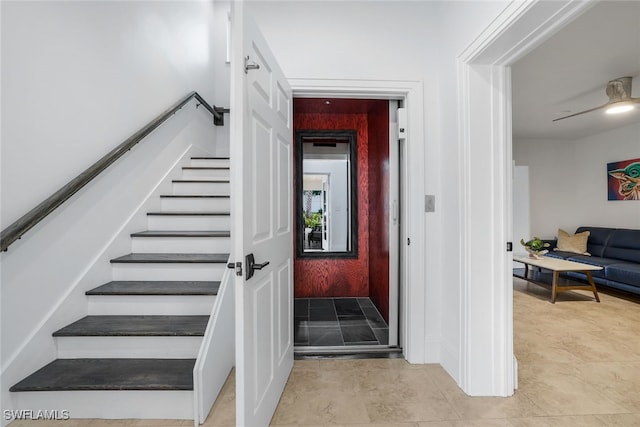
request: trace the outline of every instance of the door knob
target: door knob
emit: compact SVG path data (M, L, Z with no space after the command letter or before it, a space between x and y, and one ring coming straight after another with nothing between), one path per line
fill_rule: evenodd
M260 270L269 265L269 261L262 263L256 263L255 260L254 255L255 254L251 253L246 256L246 280L249 280L254 274L254 270Z

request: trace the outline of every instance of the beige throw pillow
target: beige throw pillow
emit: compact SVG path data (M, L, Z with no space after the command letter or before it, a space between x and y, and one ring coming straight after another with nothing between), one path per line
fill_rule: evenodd
M590 256L590 255L587 251L587 241L591 231L586 231L572 235L561 229L559 229L557 243L555 251L562 251L575 253Z

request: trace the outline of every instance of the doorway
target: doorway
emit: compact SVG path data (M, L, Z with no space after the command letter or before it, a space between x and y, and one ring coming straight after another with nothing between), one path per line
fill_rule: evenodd
M298 223L294 243L296 258L294 262L294 336L296 353L333 352L401 351L398 335L399 273L400 205L399 140L397 130L397 100L356 98L314 97L294 98L294 130L296 167L294 171L294 217Z

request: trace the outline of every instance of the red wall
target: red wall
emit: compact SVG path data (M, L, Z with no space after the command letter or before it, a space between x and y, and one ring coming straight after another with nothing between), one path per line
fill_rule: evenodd
M369 113L368 122L369 148L368 153L369 183L369 296L387 322L389 310L389 241L388 237L389 217L389 113L388 102L383 102L376 105Z
M296 259L294 263L294 297L369 297L369 221L368 208L369 204L368 167L368 130L366 114L346 114L298 113L294 116L294 130L342 130L357 130L358 218L358 259Z
M357 130L358 166L358 259L296 259L294 265L295 297L370 297L388 322L389 266L388 221L389 158L388 145L389 127L388 102L380 100L333 100L331 106L322 102L314 105L313 100L300 101L294 108L294 130ZM330 112L332 108L343 112Z

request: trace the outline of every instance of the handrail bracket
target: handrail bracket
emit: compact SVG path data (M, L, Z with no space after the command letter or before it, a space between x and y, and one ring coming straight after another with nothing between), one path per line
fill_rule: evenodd
M230 112L229 108L218 107L214 105L213 108L218 114L213 116L213 119L214 125L219 126L224 126L224 114Z

